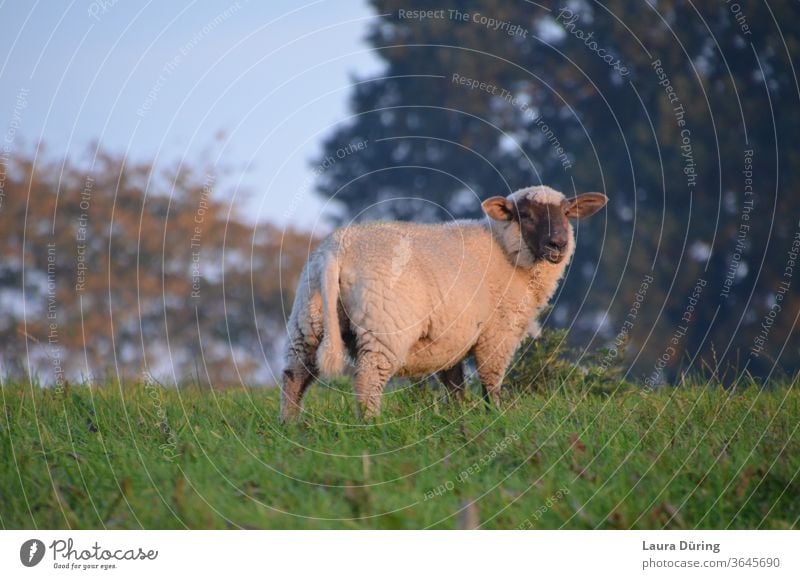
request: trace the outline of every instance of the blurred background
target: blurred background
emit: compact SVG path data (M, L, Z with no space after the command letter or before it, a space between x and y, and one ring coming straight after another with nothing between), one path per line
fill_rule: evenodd
M800 342L793 336L800 313L799 268L800 90L793 60L800 54L798 3L710 0L540 2L485 0L432 3L403 0L162 4L96 0L59 6L13 1L0 4L0 372L3 376L36 375L44 383L151 375L168 382L194 381L221 387L237 384L273 385L281 369L284 328L301 268L315 244L335 227L355 220L395 219L433 222L480 216L480 200L542 182L571 195L600 190L612 199L606 211L578 226L578 250L543 326L564 329L579 355L598 353L647 385L675 382L685 372L752 374L762 379L800 369Z

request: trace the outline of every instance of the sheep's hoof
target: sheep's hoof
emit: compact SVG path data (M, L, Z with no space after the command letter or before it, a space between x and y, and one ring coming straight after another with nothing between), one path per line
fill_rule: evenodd
M361 422L367 423L371 423L376 421L379 417L380 413L375 411L373 412L360 412L359 415Z
M464 391L460 391L456 393L448 393L444 400L444 401L455 406L460 406L465 403L466 399Z
M380 409L359 404L357 408L357 416L359 420L366 423L375 421L379 417L380 413Z
M487 413L493 413L502 411L499 395L498 395L484 396L484 403L485 409Z
M295 407L288 407L282 408L280 413L279 420L280 424L285 425L289 424L293 424L301 422L302 415L302 411L299 407L293 406Z

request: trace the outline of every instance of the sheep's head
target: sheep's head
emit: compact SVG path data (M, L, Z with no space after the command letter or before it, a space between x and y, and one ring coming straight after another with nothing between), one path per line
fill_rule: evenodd
M587 217L599 211L608 201L605 195L598 193L586 193L567 199L560 193L548 187L540 186L520 190L507 197L493 197L483 202L482 207L485 213L494 221L517 225L520 237L534 261L546 260L555 264L560 263L570 257L574 246L573 231L569 218L578 219Z

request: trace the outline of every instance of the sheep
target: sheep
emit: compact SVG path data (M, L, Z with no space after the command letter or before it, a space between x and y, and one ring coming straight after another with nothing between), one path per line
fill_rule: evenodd
M552 297L575 250L574 230L568 218L585 218L599 211L609 200L601 193L587 193L568 199L563 194L545 186L523 188L506 197L495 196L481 203L486 219L434 224L375 222L344 227L327 237L310 257L304 269L287 326L288 342L281 397L281 419L288 422L300 413L303 394L316 376L331 377L344 372L348 356L355 362L354 387L362 417L369 418L378 415L384 386L392 376L417 377L437 374L455 400L463 397L464 383L462 360L473 355L486 402L499 407L501 386L505 371L526 334L538 335L538 315Z

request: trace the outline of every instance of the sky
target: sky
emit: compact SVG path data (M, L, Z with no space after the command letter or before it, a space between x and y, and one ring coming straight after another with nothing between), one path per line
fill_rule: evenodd
M5 135L5 151L33 151L35 144L43 141L47 156L82 158L91 142L137 161L153 160L158 164L184 160L191 165L203 157L236 170L226 183L237 191L234 205L239 212L256 221L312 228L326 207L314 193L312 160L320 154L322 140L347 118L351 79L376 76L382 65L363 40L375 15L364 0L173 2L118 0L75 0L63 3L0 0L0 136Z

